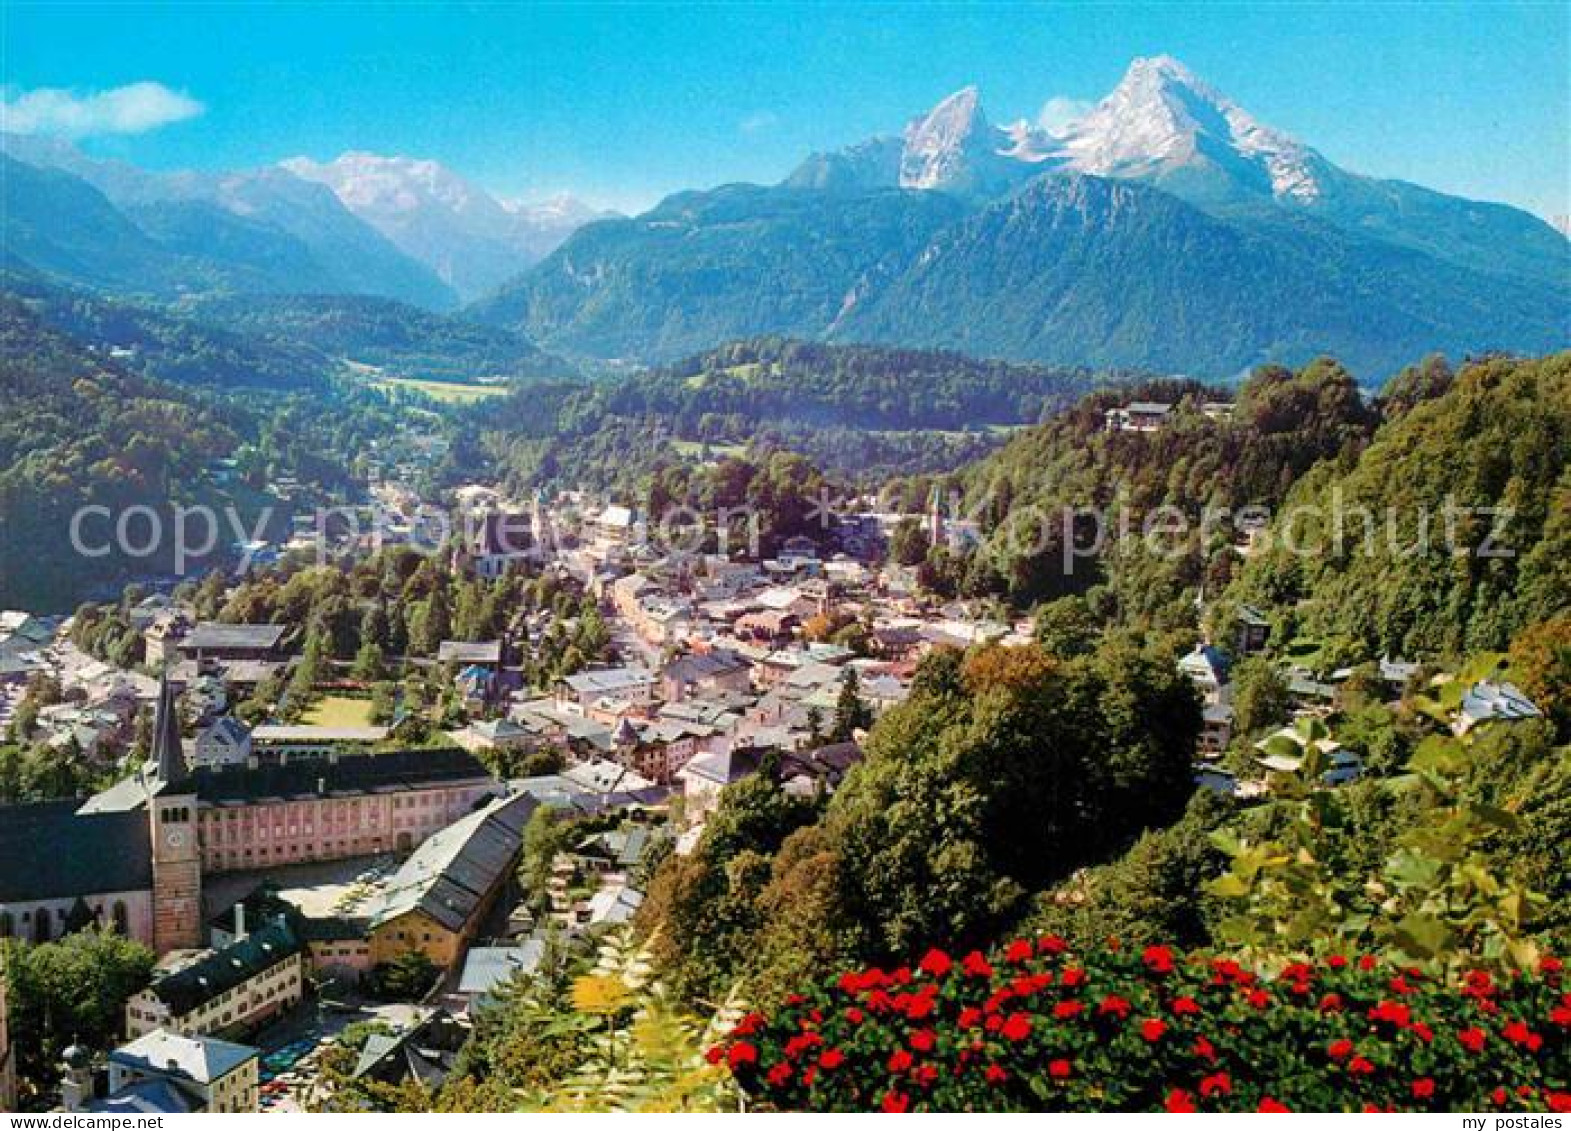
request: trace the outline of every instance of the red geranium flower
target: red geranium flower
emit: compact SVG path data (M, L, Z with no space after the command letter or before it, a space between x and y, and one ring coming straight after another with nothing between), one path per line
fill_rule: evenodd
M1056 1003L1053 1009L1053 1017L1061 1019L1070 1019L1079 1015L1083 1009L1082 1003L1077 1000L1066 1000Z
M1341 969L1347 966L1348 962L1347 958L1340 954L1332 954L1326 958L1326 962L1329 967L1333 969Z
M1322 1013L1339 1012L1343 1009L1343 1001L1340 995L1333 993L1328 993L1321 998L1318 1008Z
M962 964L965 973L973 977L984 978L990 978L993 973L993 969L984 956L978 951L973 950L964 957Z
M1257 988L1248 992L1247 999L1250 1005L1257 1009L1263 1009L1270 1005L1271 999L1269 993L1263 989Z
M1065 952L1068 948L1067 942L1058 935L1048 935L1041 938L1038 943L1038 949L1043 953L1055 955Z
M1571 1028L1571 1006L1559 1005L1552 1008L1549 1017L1551 1023L1563 1028Z
M1427 1099L1433 1096L1435 1089L1435 1084L1432 1078L1424 1077L1413 1081L1411 1087L1413 1097L1420 1099Z
M844 1053L838 1048L833 1047L826 1050L819 1058L819 1065L826 1070L832 1070L841 1066L845 1060Z
M963 1029L973 1028L982 1021L982 1011L974 1006L967 1006L961 1010L957 1020L959 1027Z
M1419 1038L1425 1044L1432 1043L1433 1039L1433 1031L1428 1025L1422 1022L1414 1022L1409 1031Z
M1215 1094L1227 1095L1231 1093L1231 1083L1230 1076L1225 1072L1219 1072L1201 1079L1199 1090L1202 1097L1209 1097Z
M1173 967L1172 951L1164 946L1153 945L1145 948L1142 958L1145 964L1152 972L1165 974L1172 971Z
M1540 958L1539 967L1540 972L1546 974L1559 974L1563 969L1563 962L1558 958L1550 955L1546 955Z
M1131 1003L1125 999L1116 995L1109 995L1102 1000L1098 1008L1099 1014L1115 1014L1122 1019L1127 1017L1131 1010Z
M1173 1013L1180 1016L1191 1015L1196 1015L1202 1012L1200 1005L1192 997L1182 996L1173 1001L1171 1007Z
M1079 967L1069 967L1062 972L1061 981L1066 988L1074 988L1083 984L1086 979L1086 973L1084 969Z
M1504 1105L1508 1099L1508 1095L1505 1087L1496 1087L1491 1094L1492 1101L1497 1105Z
M756 1047L750 1043L743 1041L732 1045L728 1053L728 1063L730 1068L734 1070L746 1064L756 1064L758 1056Z
M766 1080L770 1086L778 1088L784 1086L789 1080L793 1073L793 1067L788 1062L780 1062L773 1066L766 1075Z
M1193 1044L1193 1053L1209 1061L1215 1061L1216 1057L1215 1049L1211 1042L1205 1036L1199 1036Z
M1269 1096L1263 1096L1256 1110L1261 1113L1286 1113L1291 1111L1291 1109Z
M1533 1052L1537 1052L1543 1043L1540 1035L1531 1031L1521 1020L1513 1020L1502 1029L1502 1036L1512 1043L1524 1047Z
M947 954L937 948L929 950L919 963L920 970L934 977L942 978L951 970L953 963Z
M862 1010L854 1006L848 1008L844 1011L844 1015L847 1021L853 1025L860 1025L864 1020L864 1015Z
M1369 1016L1372 1020L1388 1022L1398 1028L1405 1028L1411 1023L1411 1010L1404 1004L1388 1000L1384 1000L1369 1011Z
M1366 954L1359 957L1358 964L1361 970L1368 971L1372 970L1376 967L1377 963L1376 959L1371 955Z
M925 1088L931 1087L938 1077L938 1070L932 1064L924 1064L917 1067L913 1074L913 1078L918 1085Z
M908 1070L914 1062L911 1054L906 1049L896 1049L887 1060L887 1069L893 1073L902 1073Z
M1181 1089L1174 1089L1167 1096L1165 1102L1165 1109L1171 1113L1193 1113L1197 1110L1194 1104L1192 1096L1188 1092Z
M717 1044L712 1046L706 1050L705 1057L706 1061L712 1065L720 1063L725 1057L725 1051L723 1047Z
M1032 1027L1032 1020L1029 1014L1017 1012L1009 1015L1002 1029L1002 1035L1007 1039L1013 1042L1018 1042L1024 1040L1030 1035Z
M1022 964L1030 960L1034 953L1034 948L1031 942L1025 939L1016 939L1009 944L1005 952L1005 960L1013 964Z
M1049 1075L1055 1079L1066 1079L1071 1075L1072 1067L1070 1060L1060 1058L1049 1062Z
M1166 1023L1159 1019L1149 1018L1142 1023L1140 1033L1143 1039L1151 1043L1158 1041L1163 1036L1167 1029Z
M1351 1040L1344 1038L1332 1042L1327 1049L1327 1055L1334 1060L1344 1059L1353 1053L1354 1045Z
M1563 1092L1547 1091L1545 1096L1546 1105L1551 1112L1558 1113L1571 1113L1571 1093Z
M1457 1039L1467 1050L1475 1054L1481 1052L1487 1041L1487 1033L1482 1029L1475 1027L1471 1027L1458 1032Z
M909 1109L910 1103L909 1096L891 1089L882 1097L881 1110L885 1113L906 1113Z
M1360 1075L1367 1075L1372 1074L1375 1070L1374 1064L1361 1056L1356 1056L1349 1062L1348 1070L1351 1074Z
M935 1045L935 1033L930 1029L922 1029L914 1032L910 1035L909 1042L912 1048L920 1052L930 1052Z
M1007 1078L1008 1074L1006 1070L997 1064L993 1063L988 1065L985 1073L985 1077L988 1083L994 1085L1002 1084Z

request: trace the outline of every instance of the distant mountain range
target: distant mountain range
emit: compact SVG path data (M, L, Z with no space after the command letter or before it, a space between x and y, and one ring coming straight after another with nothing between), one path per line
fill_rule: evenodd
M71 282L159 299L219 293L328 293L383 296L435 310L451 309L515 276L557 246L575 227L600 215L568 196L536 204L502 203L434 162L353 152L325 165L300 158L262 169L220 174L149 172L121 162L96 160L55 139L0 134L3 157L3 241L8 255Z
M435 162L351 151L326 164L300 158L259 170L222 174L161 174L87 157L64 143L0 134L0 245L5 263L110 295L195 307L235 295L373 295L458 316L506 330L505 353L540 348L579 359L644 364L667 361L758 333L952 349L1013 360L1145 368L1225 378L1266 360L1295 364L1331 352L1371 382L1425 353L1544 352L1571 343L1571 241L1544 221L1506 205L1481 203L1342 170L1313 148L1262 123L1169 57L1135 60L1118 87L1077 122L1058 130L990 123L974 86L955 93L898 132L809 157L778 186L736 185L675 194L639 217L600 216L568 197L533 206L501 201ZM356 324L386 330L386 313L358 307ZM477 339L464 347L491 358L495 342ZM459 341L446 325L421 338Z
M540 203L507 202L493 196L434 161L348 151L331 163L319 164L302 157L283 162L282 167L305 180L327 185L346 208L370 225L408 255L433 271L465 301L488 293L553 251L577 227L606 215L565 194Z
M643 216L586 226L535 268L474 309L475 316L522 328L548 348L591 356L662 362L730 336L763 332L951 348L1021 360L1150 367L1224 377L1266 360L1295 362L1332 352L1372 380L1428 351L1549 350L1571 341L1571 244L1550 225L1524 212L1346 172L1312 148L1260 123L1171 58L1137 59L1117 88L1081 120L1057 135L1024 123L999 128L987 120L975 87L959 91L894 135L811 156L778 187L731 186L674 196Z

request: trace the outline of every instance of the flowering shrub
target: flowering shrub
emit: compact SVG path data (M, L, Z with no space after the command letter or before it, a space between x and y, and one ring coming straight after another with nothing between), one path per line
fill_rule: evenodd
M1177 954L1163 947L1074 955L1060 939L1016 940L991 955L930 952L913 968L861 970L789 997L775 1013L749 1013L707 1057L727 1065L757 1106L796 1110L1054 1110L1283 1111L1370 1110L1571 1111L1571 1000L1558 959L1544 958L1537 971L1502 978L1477 970L1452 986L1366 956L1291 963L1266 978L1227 958Z

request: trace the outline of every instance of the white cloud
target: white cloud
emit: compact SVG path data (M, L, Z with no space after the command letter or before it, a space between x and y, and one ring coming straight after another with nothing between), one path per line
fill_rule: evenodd
M0 129L13 133L49 135L74 139L105 134L138 134L200 115L206 109L202 102L157 82L143 81L97 92L83 93L57 88L41 88L18 92L7 91L0 99Z
M772 128L779 123L778 115L769 111L762 111L751 115L741 121L738 126L741 133L748 135L758 134Z
M1094 107L1094 103L1064 96L1053 96L1043 106L1037 115L1037 126L1051 134L1057 136L1066 132L1068 128L1088 114Z

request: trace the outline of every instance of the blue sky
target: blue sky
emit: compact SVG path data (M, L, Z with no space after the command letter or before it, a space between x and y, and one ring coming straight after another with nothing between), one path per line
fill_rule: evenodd
M807 153L893 130L952 90L976 82L993 121L1036 116L1050 99L1095 100L1111 89L1135 55L1172 53L1261 119L1295 134L1351 169L1560 215L1571 210L1571 5L1503 3L998 4L949 6L769 4L173 5L32 4L3 0L0 76L14 126L21 106L41 128L71 132L87 150L161 168L253 166L300 154L326 160L349 148L436 158L503 195L534 197L563 189L621 208L643 206L669 191L736 180L776 181ZM135 82L161 84L110 94Z

